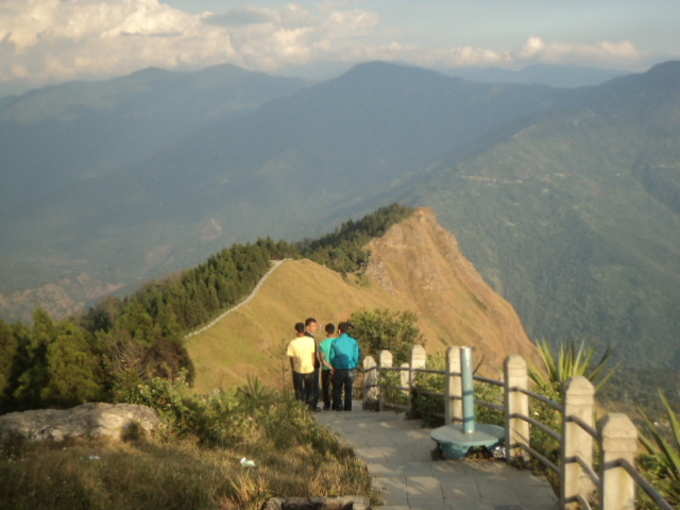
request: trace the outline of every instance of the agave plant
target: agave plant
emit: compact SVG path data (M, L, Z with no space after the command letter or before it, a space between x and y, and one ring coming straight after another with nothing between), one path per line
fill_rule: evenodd
M660 389L659 396L665 409L671 431L665 432L642 411L640 412L645 423L645 434L641 435L640 440L647 452L653 457L658 468L658 476L667 482L668 496L680 502L680 415L673 411L667 398Z
M574 343L561 344L556 351L546 340L539 340L537 344L542 366L541 367L529 366L529 373L530 377L536 385L543 389L551 389L554 393L561 395L567 380L577 376L585 376L595 387L596 391L606 384L615 372L616 367L609 367L608 362L612 352L608 349L596 359L596 352L594 348L587 346L582 342L578 344Z

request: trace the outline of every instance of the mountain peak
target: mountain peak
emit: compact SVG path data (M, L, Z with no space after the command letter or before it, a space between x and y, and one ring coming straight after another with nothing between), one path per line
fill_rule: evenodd
M676 80L680 78L680 61L674 60L676 61L668 61L657 64L650 68L645 74L661 78L668 78Z
M435 71L407 64L384 61L371 61L363 63L357 64L337 79L341 80L352 79L352 80L371 79L383 79L386 77L393 79L404 79L419 76L424 76L446 80L456 80L456 78L452 78Z
M463 255L454 236L440 226L432 209L419 208L411 216L391 226L384 235L369 242L371 255L366 275L371 284L360 285L332 270L308 259L290 260L280 265L262 285L256 295L236 313L227 314L208 329L192 337L187 348L196 368L196 388L200 391L209 391L222 384L241 383L248 373L257 370L264 382L280 381L280 357L272 357L270 353L277 352L276 340L300 317L307 316L311 310L321 323L345 321L353 312L379 308L397 311L411 311L417 314L419 327L425 337L428 353L443 352L448 344L475 346L482 373L492 376L499 374L504 356L519 353L531 360L536 360L536 351L512 306L486 284L475 268ZM264 323L256 318L268 316Z

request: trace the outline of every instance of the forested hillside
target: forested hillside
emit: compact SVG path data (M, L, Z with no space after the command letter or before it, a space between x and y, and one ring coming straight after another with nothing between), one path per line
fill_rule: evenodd
M0 321L0 404L2 410L68 405L88 400L110 400L140 382L155 376L175 378L184 370L189 380L193 380L193 367L185 349L183 335L244 298L269 268L271 260L289 257L308 257L343 271L361 271L370 257L364 246L372 237L382 235L391 225L410 215L411 209L394 204L381 209L358 221L347 221L327 237L295 244L267 239L248 244L237 244L214 255L201 265L158 281L151 282L132 295L123 299L109 298L80 316L56 321L42 310L36 310L32 324L10 324Z
M404 193L414 203L427 203L436 209L444 225L456 233L465 251L486 278L516 306L531 336L553 341L586 340L602 347L611 346L617 357L638 368L680 368L680 189L680 63L668 63L643 74L616 79L600 87L581 90L562 110L546 115L512 134L482 153L455 164L442 164L426 178L420 175Z

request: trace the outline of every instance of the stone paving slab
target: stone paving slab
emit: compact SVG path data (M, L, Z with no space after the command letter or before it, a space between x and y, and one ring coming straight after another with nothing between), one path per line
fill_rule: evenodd
M365 462L373 479L373 486L383 494L383 510L557 510L557 499L547 481L526 471L518 470L499 461L432 460L431 453L435 445L430 436L431 429L422 428L419 421L405 419L404 415L390 411L377 412L361 410L361 402L355 402L353 412L324 411L316 414L318 421L332 429L347 443L353 447L358 457Z

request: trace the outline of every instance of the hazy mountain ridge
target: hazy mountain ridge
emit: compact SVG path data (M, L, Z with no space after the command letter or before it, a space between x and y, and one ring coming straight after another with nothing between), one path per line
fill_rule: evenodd
M248 114L224 118L196 131L139 163L94 178L67 181L55 174L54 178L63 184L61 189L27 209L16 208L5 218L3 243L13 249L6 253L4 268L14 268L3 277L3 282L16 281L11 289L45 283L45 279L17 280L16 275L50 273L37 254L69 258L77 245L79 258L89 261L73 270L95 274L107 281L128 281L139 276L146 278L194 262L228 243L270 234L298 238L319 233L347 214L361 215L379 204L364 198L385 192L385 184L438 160L440 154L460 154L503 122L511 122L552 105L554 90L544 87L477 85L430 71L381 63L360 65L339 78L303 89L287 97L274 100ZM139 262L160 245L168 245L173 257L150 269ZM221 225L225 235L207 243L199 238L200 226L211 218ZM28 267L41 268L38 272L28 272ZM52 278L64 275L58 269Z
M497 68L456 68L442 70L447 74L474 81L498 83L512 83L535 84L564 88L569 88L600 85L604 82L629 73L624 71L578 66L571 66L540 64L535 64L516 70Z
M182 73L151 69L142 70L125 77L99 82L73 82L32 91L7 102L0 110L0 147L4 163L1 210L4 214L21 215L26 213L26 202L33 205L52 200L51 195L76 185L83 180L91 180L117 173L152 156L203 125L207 125L220 118L232 116L253 108L274 97L288 94L304 85L302 81L268 76L243 70L232 66L219 66L192 73Z
M680 123L680 63L670 63L655 67L646 74L620 78L584 92L568 109L549 115L488 150L457 165L440 167L431 181L421 185L412 201L436 207L444 225L456 231L465 251L489 281L516 306L532 336L562 340L581 338L613 346L620 356L636 364L679 366L678 331L680 316L680 217L674 208L680 176L680 139L677 127Z

